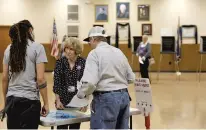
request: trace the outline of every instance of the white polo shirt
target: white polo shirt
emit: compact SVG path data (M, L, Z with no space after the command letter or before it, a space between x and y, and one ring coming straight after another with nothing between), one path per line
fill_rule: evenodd
M120 49L114 47L109 45L105 42L100 42L95 49L90 52L87 58L85 67L84 74L81 81L90 83L96 86L96 90L94 91L107 91L123 89L128 87L128 83L134 82L135 78L135 74L133 73L131 68L126 57L122 52Z

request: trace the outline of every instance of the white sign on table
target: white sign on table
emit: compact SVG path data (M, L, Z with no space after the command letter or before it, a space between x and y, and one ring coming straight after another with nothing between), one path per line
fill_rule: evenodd
M150 83L149 79L145 78L138 78L140 79L136 79L135 82L136 99L137 108L142 112L143 115L144 113L144 116L149 116L147 115L153 111L152 97L152 93L150 85Z

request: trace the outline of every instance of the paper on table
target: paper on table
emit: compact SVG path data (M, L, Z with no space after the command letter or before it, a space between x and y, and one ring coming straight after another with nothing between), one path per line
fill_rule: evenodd
M144 64L142 59L139 55L139 63Z
M78 95L75 95L72 99L69 104L66 105L66 107L73 107L78 108L87 106L89 104L89 100L90 99L86 98L81 99L76 96ZM78 81L77 82L77 90L79 91L82 86L82 82Z
M88 105L89 104L89 100L87 98L81 99L78 98L77 95L75 95L69 104L65 105L68 107L84 107Z

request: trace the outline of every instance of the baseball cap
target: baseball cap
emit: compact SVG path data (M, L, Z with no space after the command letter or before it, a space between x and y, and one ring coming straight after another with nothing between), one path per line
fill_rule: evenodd
M91 37L98 36L107 37L107 35L105 33L105 29L104 28L99 26L96 26L92 28L89 33L87 39L86 37L83 41L89 42L89 38Z

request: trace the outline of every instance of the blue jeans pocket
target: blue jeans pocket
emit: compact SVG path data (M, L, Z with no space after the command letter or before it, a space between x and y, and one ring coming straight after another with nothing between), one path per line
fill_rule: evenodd
M104 103L103 108L102 106L101 116L103 121L109 122L113 122L117 120L117 112L115 108L115 104L114 106L113 103Z

